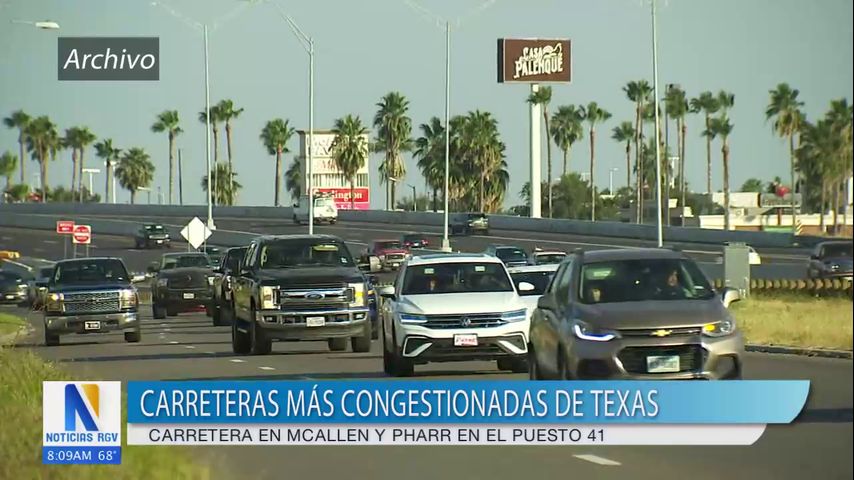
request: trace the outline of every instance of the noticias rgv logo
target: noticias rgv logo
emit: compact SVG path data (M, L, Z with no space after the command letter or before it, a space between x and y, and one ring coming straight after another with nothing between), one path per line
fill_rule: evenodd
M58 81L159 81L159 37L59 37L58 42Z
M86 431L99 431L96 421L100 416L100 387L96 384L89 383L79 384L80 385L70 384L65 385L65 431L77 431L77 420L79 419Z

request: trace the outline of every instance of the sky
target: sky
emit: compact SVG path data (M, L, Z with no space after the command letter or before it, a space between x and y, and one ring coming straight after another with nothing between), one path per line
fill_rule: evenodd
M208 22L211 102L229 98L246 111L234 124L234 162L242 189L237 203L244 205L272 205L274 161L257 138L266 121L281 116L297 129L308 128L308 56L273 5L232 0L163 0L168 9L146 0L0 0L0 116L21 108L32 115L48 114L59 127L87 126L100 138L112 138L119 148L144 147L157 167L153 188L168 189L168 142L165 134L152 134L150 127L159 111L177 109L185 131L177 140L184 158L184 204L205 203L200 181L205 169L205 129L196 117L204 108L204 50L202 33L190 24ZM354 113L369 125L382 95L397 90L408 98L414 127L444 113L445 32L422 11L451 21L451 115L478 109L491 111L498 120L511 180L505 206L520 204L518 193L529 176L528 85L496 83L496 38L571 38L573 82L553 85L552 107L595 101L614 116L597 130L595 182L607 189L609 169L616 166L615 187L625 183L624 147L610 139L610 130L621 121L633 119L633 106L621 90L629 80L652 79L652 32L649 0L417 0L418 9L403 0L278 0L280 4L316 42L315 129L329 129L335 118ZM678 83L693 97L705 90L734 92L736 103L729 116L735 127L731 139L731 183L735 188L748 178L789 177L786 142L774 136L764 114L769 89L784 81L798 89L809 119L820 117L834 98L852 98L852 0L658 0L659 84ZM57 40L59 36L156 36L160 38L160 80L148 82L62 82L57 80ZM705 183L705 147L700 116L689 116L686 160L689 185L703 191ZM72 155L67 151L50 166L50 184L70 184ZM372 208L384 208L384 196L377 171L380 156L370 156ZM587 171L590 148L586 140L572 149L570 169ZM17 132L0 127L0 149L17 153ZM413 160L407 156L407 181L423 192L423 180ZM723 186L718 145L713 152L713 189ZM60 31L42 30L10 20L59 22ZM287 168L299 149L296 135L285 158ZM560 169L560 152L553 147L554 169ZM96 176L96 192L103 192L103 177ZM129 192L121 190L117 201L128 202ZM90 150L86 164L101 163ZM38 164L27 160L28 178Z

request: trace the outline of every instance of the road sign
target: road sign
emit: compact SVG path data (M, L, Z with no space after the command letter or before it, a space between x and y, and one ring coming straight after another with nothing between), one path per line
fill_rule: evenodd
M72 235L73 243L76 244L87 244L87 245L91 243L91 227L88 225L74 225Z
M65 220L61 220L56 222L56 233L61 234L72 234L74 229L75 224L74 221Z
M201 245L211 236L212 232L198 217L194 217L180 232L183 238L196 250Z

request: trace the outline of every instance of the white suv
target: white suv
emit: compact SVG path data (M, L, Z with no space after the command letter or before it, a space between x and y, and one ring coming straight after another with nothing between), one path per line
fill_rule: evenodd
M323 223L336 224L338 217L338 211L334 199L328 196L315 197L313 213L315 223ZM295 224L308 223L309 217L309 196L303 195L293 207L293 220Z
M379 292L382 297L381 317L384 340L384 369L387 374L395 376L412 376L415 364L434 362L481 360L496 360L499 369L520 372L527 372L526 356L531 312L517 291L530 291L535 287L524 281L515 286L502 261L498 258L482 254L431 254L411 258L402 266L394 285L380 288Z

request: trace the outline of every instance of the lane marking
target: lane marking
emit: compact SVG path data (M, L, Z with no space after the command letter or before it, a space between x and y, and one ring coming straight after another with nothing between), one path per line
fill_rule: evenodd
M189 349L195 349L196 347L192 345L185 345L184 348Z
M233 363L245 363L245 361L241 359L230 359L229 361Z
M275 368L273 367L263 366L257 367L262 370L269 371L275 370Z
M177 341L170 341L169 344L171 344L176 345L180 343Z
M620 466L622 463L615 461L602 457L596 455L588 454L576 454L578 455L573 455L573 457L586 461L600 465L607 466Z
M59 242L55 240L43 240L43 243L48 244L58 244Z
M214 354L217 352L209 351L207 351L203 353L207 354Z

